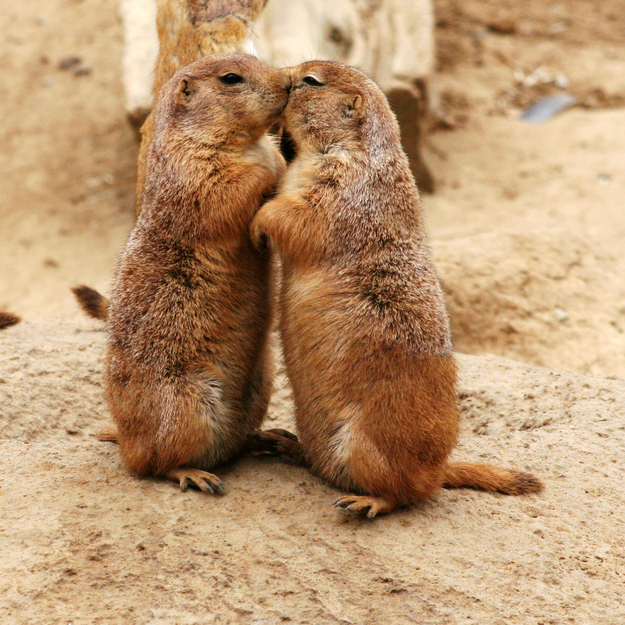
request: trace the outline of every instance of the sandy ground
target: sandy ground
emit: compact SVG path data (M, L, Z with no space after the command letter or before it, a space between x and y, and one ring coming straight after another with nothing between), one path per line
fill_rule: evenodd
M625 574L622 479L625 456L625 246L625 18L620 0L527 1L520 16L513 0L437 0L438 69L434 79L443 122L428 136L425 155L437 179L438 192L423 199L431 243L450 306L462 373L459 397L464 423L457 457L492 461L533 471L545 480L545 493L517 499L468 491L446 491L428 504L369 522L348 518L329 505L337 493L303 469L265 458L249 458L220 470L228 491L223 499L179 492L173 484L131 477L125 470L113 445L97 443L92 436L108 421L101 380L103 333L99 324L81 317L68 287L84 282L106 292L117 256L133 223L135 137L124 116L120 83L121 31L115 0L63 0L18 4L0 0L0 227L0 308L21 314L25 322L0 333L0 621L10 624L85 623L317 623L470 625L617 624L625 621L622 593ZM546 93L573 93L580 103L542 126L519 120L520 108ZM292 408L284 376L280 376L270 415L270 425L290 426ZM537 68L547 81L561 73L566 79L529 86Z

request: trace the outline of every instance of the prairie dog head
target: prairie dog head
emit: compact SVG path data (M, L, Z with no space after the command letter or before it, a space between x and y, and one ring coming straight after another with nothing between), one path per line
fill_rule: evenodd
M163 144L165 135L171 136L169 130L180 136L183 141L190 141L200 147L212 148L245 147L257 141L263 134L280 116L287 103L290 85L290 78L283 73L267 66L251 55L238 53L230 55L212 55L195 62L175 74L162 88L156 106L155 134L157 143Z
M333 147L361 148L369 152L384 137L389 144L399 141L399 129L384 94L374 82L359 70L338 63L323 61L310 61L283 71L291 77L291 91L288 105L283 114L286 128L299 150L331 151Z

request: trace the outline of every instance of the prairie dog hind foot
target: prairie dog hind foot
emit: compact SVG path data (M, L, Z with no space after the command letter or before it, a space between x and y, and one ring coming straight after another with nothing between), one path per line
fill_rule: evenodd
M332 504L336 507L355 514L366 515L370 520L379 514L386 514L392 512L397 507L396 504L382 497L348 495L338 499Z
M306 464L304 454L303 448L296 435L286 430L278 428L267 430L258 430L251 432L248 436L246 444L246 451L251 452L263 453L271 455L280 456L284 461L296 464Z
M170 470L163 476L174 481L178 480L181 492L186 492L189 486L193 486L204 492L208 492L218 495L225 495L224 486L220 478L215 475L205 471L185 466L181 466Z

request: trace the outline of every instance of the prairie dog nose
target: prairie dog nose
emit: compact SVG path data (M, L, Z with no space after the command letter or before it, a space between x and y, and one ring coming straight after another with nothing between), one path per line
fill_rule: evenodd
M290 91L292 85L292 81L291 77L289 73L285 72L285 70L280 70L282 84L284 88L288 91Z

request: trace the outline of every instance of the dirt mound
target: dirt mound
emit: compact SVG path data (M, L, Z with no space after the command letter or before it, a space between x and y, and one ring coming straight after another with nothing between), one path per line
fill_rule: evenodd
M63 622L84 623L354 623L587 623L611 625L625 618L621 598L625 505L620 495L624 450L621 414L625 408L625 381L572 373L554 373L494 357L461 356L461 404L465 422L457 458L490 461L533 471L544 479L547 488L541 495L516 498L464 490L446 491L424 505L370 522L348 517L330 505L337 493L303 469L266 458L248 458L218 470L228 491L221 499L194 492L181 493L173 483L133 477L123 468L116 446L97 442L90 436L109 420L102 407L101 363L104 335L87 320L76 329L74 321L48 320L9 328L0 337L0 390L0 405L10 407L14 427L0 443L0 508L2 512L0 554L0 620L10 624ZM280 425L291 426L287 399L282 408L273 407Z
M625 375L625 294L622 278L615 269L615 259L572 232L563 230L538 230L529 232L500 232L436 243L434 247L436 264L443 281L454 330L455 345L458 351L475 354L492 353L555 369L574 369L586 372ZM593 350L579 349L580 344L593 345Z

